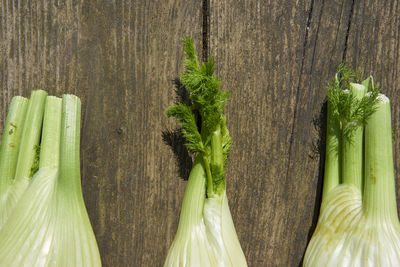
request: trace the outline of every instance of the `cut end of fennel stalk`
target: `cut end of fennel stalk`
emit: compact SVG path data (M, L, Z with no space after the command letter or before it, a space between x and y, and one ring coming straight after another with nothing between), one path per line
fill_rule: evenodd
M367 98L375 96L375 101L364 102L374 106L366 119L365 124L361 124L351 136L341 134L341 139L337 138L335 145L339 146L339 153L333 154L327 145L327 159L325 163L324 197L316 229L307 248L303 263L304 267L335 266L366 266L389 267L400 266L400 225L397 212L393 164L390 102L386 96L374 92L367 94ZM348 159L356 160L356 164L349 164L349 160L341 161L344 156ZM328 139L338 137L328 131ZM328 128L331 124L328 104ZM354 138L362 141L347 140L345 138ZM358 180L355 175L361 179L360 183L354 182ZM351 105L355 105L361 102L354 101ZM329 191L325 183L330 183ZM355 171L351 168L361 168ZM347 163L351 166L342 166ZM342 170L347 168L347 172Z
M359 91L363 94L365 94L366 87L362 84L354 83L350 83L350 87L354 90L352 91Z
M388 97L383 94L379 94L377 98L380 102L385 103L390 103L390 101Z
M0 266L101 266L100 256L94 234L84 205L80 183L79 143L80 137L80 100L76 96L64 95L62 99L54 97L47 97L44 110L43 129L40 150L39 169L21 195L0 232Z
M225 103L229 94L220 90L220 80L213 75L214 67L214 59L199 65L191 38L184 38L184 51L187 57L184 61L186 70L181 75L182 83L187 90L192 103L188 105L183 103L172 105L167 111L167 115L178 119L182 127L182 132L187 142L186 146L196 157L185 190L177 232L166 259L164 267L201 266L209 267L228 266L243 267L247 266L246 260L238 239L231 216L226 195L225 178L226 163L231 143L231 139L228 131L223 113ZM201 123L200 127L197 126L196 116L200 118Z
M382 103L386 102L390 103L390 100L386 95L379 93L377 97L375 98L380 102L384 102ZM371 92L367 92L366 95L368 97L372 96L371 95Z

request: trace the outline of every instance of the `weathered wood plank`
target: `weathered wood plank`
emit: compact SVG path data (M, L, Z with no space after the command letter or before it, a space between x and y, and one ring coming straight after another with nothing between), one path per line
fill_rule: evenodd
M291 205L295 204L297 211L308 214L308 223L312 222L312 209L304 207L311 196L298 196L298 183L305 185L303 176L293 177L289 171L294 160L291 155L291 144L297 141L293 135L294 125L297 121L296 115L300 78L307 35L306 28L312 1L289 2L263 1L211 1L211 13L210 34L211 52L216 58L218 73L225 82L224 87L233 91L227 109L227 121L233 140L233 145L227 174L228 196L231 201L234 221L241 243L250 266L293 266L296 261L289 253L292 247L298 246L293 239L286 236L287 228L296 231L296 222L290 217ZM306 169L311 169L306 162L300 161Z
M400 93L400 41L400 5L399 1L373 1L354 1L353 13L349 31L345 60L349 62L353 65L362 67L364 71L365 75L373 75L376 82L382 87L382 92L390 98L392 111L392 126L395 134L394 145L394 150L395 178L399 177L400 172ZM398 207L400 209L400 179L396 179Z
M83 161L85 180L85 191L93 219L93 223L101 249L103 261L106 266L160 266L164 260L168 248L175 233L185 183L179 179L171 149L162 142L162 131L174 121L167 121L165 110L174 100L174 85L172 81L178 74L182 67L178 59L182 58L180 38L187 34L199 39L201 35L201 5L195 1L142 1L134 2L95 3L91 1L85 7L88 19L85 24L85 34L89 41L86 46L91 59L84 68L92 76L88 96L86 116L84 120L83 151Z
M74 93L81 97L83 105L82 140L82 175L84 195L105 266L161 266L176 231L185 182L179 177L173 151L163 142L162 131L175 128L175 122L166 118L163 112L175 99L173 80L182 69L180 36L189 35L195 38L199 53L202 46L201 37L209 38L203 48L215 55L218 73L224 81L224 88L233 91L227 109L228 126L234 141L227 174L228 195L237 231L250 266L299 266L318 213L319 189L322 182L323 152L319 151L324 128L318 123L325 98L325 84L333 75L336 66L343 58L354 66L363 66L366 73L373 74L393 103L392 112L395 130L400 126L400 97L396 86L399 82L399 47L400 11L398 1L281 1L202 1L210 4L204 8L201 1L65 1L25 1L1 0L0 12L0 96L1 126L5 119L7 108L12 96L19 94L27 96L32 89L43 88L51 94ZM395 141L395 168L400 169L400 141ZM210 15L210 25L203 23L203 15Z
M32 89L43 88L51 94L74 93L81 97L83 105L82 138L82 177L84 194L89 214L98 242L104 266L161 266L176 230L185 183L179 176L172 150L162 140L162 130L174 129L175 121L166 119L165 108L174 102L175 94L173 81L182 69L180 62L183 55L180 38L186 35L192 36L201 50L202 4L198 1L65 1L17 1L3 0L1 4L0 63L1 105L2 123L4 123L7 108L12 96L19 94L27 96Z
M32 89L43 89L54 95L59 95L66 92L76 94L84 98L86 94L85 80L88 80L79 69L79 63L82 56L79 49L80 29L82 19L81 8L81 3L74 1L68 1L64 4L45 1L18 1L2 0L0 10L0 80L1 92L0 99L2 121L4 122L8 105L14 95L20 95L29 96Z
M337 64L344 59L353 63L349 56L359 52L357 47L352 52L351 45L359 34L366 42L372 42L378 47L384 47L382 51L391 60L379 58L364 52L363 56L376 67L390 69L391 84L396 84L399 67L393 64L398 62L398 4L387 2L381 6L378 1L367 3L368 9L348 1L284 1L279 3L272 1L211 1L210 46L218 65L218 73L225 82L225 88L232 90L231 102L228 106L228 122L234 142L229 163L233 166L227 173L228 195L237 206L232 208L235 224L250 266L295 266L299 265L318 216L320 191L323 175L323 140L324 128L323 106L326 96L325 85L333 76ZM371 17L374 10L373 25L364 31L380 31L373 40L360 32L363 23ZM392 103L400 103L396 98L392 96ZM399 108L394 108L395 119Z
M291 224L286 228L281 241L288 250L287 257L291 258L288 264L292 266L300 265L308 242L314 230L318 218L323 178L325 150L326 114L326 84L333 79L337 65L342 61L346 40L346 35L351 9L351 1L327 1L319 2L313 1L312 6L312 11L309 15L307 38L305 45L302 68L298 86L295 116L292 135L293 142L290 147L291 162L288 167L286 186L292 189L289 194L289 204L286 209L287 215L286 221Z

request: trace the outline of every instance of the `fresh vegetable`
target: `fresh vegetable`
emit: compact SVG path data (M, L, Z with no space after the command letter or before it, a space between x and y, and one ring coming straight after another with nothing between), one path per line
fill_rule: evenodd
M30 101L22 97L17 97L13 98L4 128L0 150L0 228L2 227L13 210L15 205L28 186L34 173L37 171L38 161L38 147L40 138L44 108L47 93L42 90L36 90L32 92Z
M320 266L365 266L388 267L400 266L400 226L397 210L394 177L390 103L387 97L379 93L371 76L361 83L352 83L358 81L359 74L342 64L338 68L335 81L328 86L328 96L327 137L323 199L317 226L306 251L303 267Z
M246 260L240 245L234 226L228 204L225 181L225 170L231 143L231 138L227 129L224 114L224 106L230 93L220 91L221 81L213 75L214 69L214 58L200 65L194 49L193 41L189 38L184 38L184 51L187 57L184 61L185 69L181 76L181 81L189 93L192 105L176 104L169 107L167 115L178 119L181 125L187 148L195 154L194 164L190 174L184 195L178 228L175 238L169 250L164 266L168 267L173 266L233 266L238 267L247 266ZM201 121L199 127L197 125L197 121Z
M19 176L27 180L28 170L35 173L26 183L26 188L12 209L0 232L0 266L86 266L101 266L100 256L95 238L84 203L80 181L80 161L79 157L80 141L80 100L74 95L63 95L62 99L50 96L45 99L45 103L38 104L44 112L43 126L39 154L34 154L30 144L28 152L34 155L34 160L21 161L27 165L24 175ZM25 153L24 138L29 136L29 140L34 139L36 147L39 140L32 137L29 129L29 106L21 139L17 167L21 159L27 160L21 153ZM10 125L9 121L18 126L14 121L18 121L13 113L19 105L13 103L27 102L21 98L17 97L13 99L6 125ZM10 136L5 137L9 132L8 126L4 130L2 148L9 143ZM15 164L11 162L4 164L1 156L1 163L11 169ZM42 129L41 121L34 128ZM7 178L12 177L10 169ZM23 118L23 108L19 108ZM29 105L35 102L32 98ZM8 147L0 152L7 151ZM17 138L12 142L18 142ZM17 168L16 173L21 172Z

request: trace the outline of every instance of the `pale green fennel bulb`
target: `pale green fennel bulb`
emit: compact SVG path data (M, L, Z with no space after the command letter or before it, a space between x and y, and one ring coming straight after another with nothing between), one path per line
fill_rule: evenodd
M42 267L49 266L62 267L94 267L101 266L100 256L95 238L84 203L80 181L80 162L79 158L80 136L80 100L74 95L63 95L63 99L55 97L47 97L45 107L38 171L32 178L30 183L15 205L7 220L0 231L0 266L10 266L17 267L27 266Z
M188 58L184 61L186 70L181 76L182 84L188 89L192 105L179 104L173 105L167 111L168 116L176 117L182 126L182 132L187 142L187 146L196 156L185 190L177 233L167 255L164 267L192 267L196 266L207 267L230 266L240 267L247 266L246 260L238 239L229 208L226 194L225 177L225 168L231 142L231 138L227 129L223 112L228 93L219 91L220 81L213 75L214 67L214 59L200 65L196 56L192 40L185 37L184 42L184 49ZM194 112L201 118L200 132L197 127Z
M336 84L336 88L332 88L328 95L328 122L327 145L323 194L323 200L317 226L306 251L303 266L308 267L318 267L322 266L331 267L363 266L388 267L400 266L400 226L397 212L393 164L391 118L389 98L377 93L371 77L361 84L354 84L345 79ZM332 90L341 90L340 82L347 82L350 91L345 92L341 91L332 92ZM350 70L344 67L339 74L347 80ZM373 91L366 94L367 88ZM353 128L346 132L349 126Z

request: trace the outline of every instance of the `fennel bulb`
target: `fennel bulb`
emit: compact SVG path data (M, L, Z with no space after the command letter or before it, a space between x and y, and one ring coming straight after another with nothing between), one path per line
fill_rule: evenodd
M79 158L80 136L80 100L76 96L68 95L63 95L63 99L52 97L47 97L46 102L40 151L39 169L33 177L31 182L14 207L12 212L0 231L0 266L35 266L39 267L48 266L101 266L100 256L95 238L85 207L80 184L80 162Z
M167 115L176 117L182 126L182 132L187 142L186 146L197 155L187 183L181 210L178 229L165 261L164 267L181 266L200 266L204 267L213 266L247 266L246 260L238 239L229 208L226 194L225 177L225 168L231 142L231 138L227 129L223 110L228 94L220 91L220 81L213 75L214 67L213 57L209 61L200 65L197 59L192 39L184 38L184 51L188 58L184 61L186 70L181 77L182 83L189 92L192 105L179 104L173 105L167 110ZM201 122L200 132L197 127L194 111L198 112Z
M351 89L345 94L353 94L353 99L344 104L343 98L348 100L349 96L341 96L341 102L337 102L340 98L331 98L332 94L328 92L328 126L326 159L323 198L318 224L306 251L303 266L307 267L318 266L361 266L389 267L400 266L400 225L397 212L393 163L390 103L387 97L377 92L373 81L370 77L361 84L352 84L346 81ZM347 116L342 113L346 109L349 114L360 108L362 115L357 122L356 116ZM347 125L352 125L353 129L349 133L345 133ZM373 90L364 97L367 88ZM341 90L339 86L333 90ZM336 108L342 104L341 110ZM339 91L333 94L343 94ZM340 73L345 77L346 73Z

